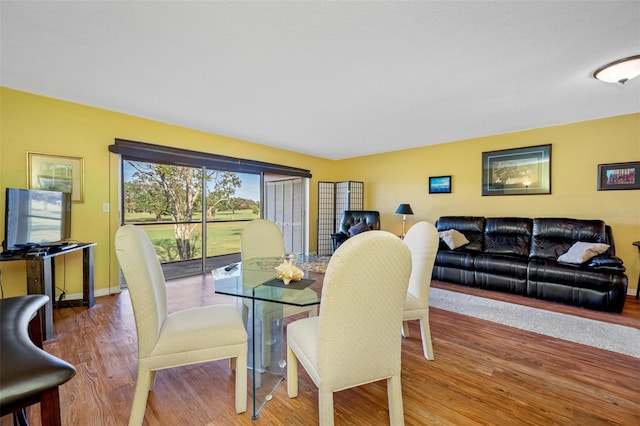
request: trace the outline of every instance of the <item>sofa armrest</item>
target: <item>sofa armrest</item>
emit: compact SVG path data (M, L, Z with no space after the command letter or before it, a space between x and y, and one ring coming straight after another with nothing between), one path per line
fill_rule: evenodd
M332 241L333 250L335 251L341 244L349 238L349 235L343 232L336 232L338 233L330 234L330 237Z
M622 259L616 256L612 256L604 254L600 254L588 260L585 264L588 268L599 269L603 269L622 272L625 272L626 269L623 265Z

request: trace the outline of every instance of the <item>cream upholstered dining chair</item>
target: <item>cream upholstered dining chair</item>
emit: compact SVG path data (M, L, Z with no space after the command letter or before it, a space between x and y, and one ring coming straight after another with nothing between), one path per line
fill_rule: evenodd
M151 241L144 231L133 225L125 225L117 230L115 238L115 250L129 291L134 312L138 342L138 376L128 425L141 425L144 418L148 393L153 387L157 370L229 358L235 370L235 409L238 414L247 410L247 372L248 338L238 308L234 305L216 305L192 308L168 314L164 275Z
M429 320L429 297L431 277L439 242L438 232L434 225L425 221L420 221L412 226L405 235L404 242L411 251L412 261L412 269L408 287L403 318L403 336L409 337L408 320L419 320L424 357L429 360L434 359Z
M281 230L274 222L264 219L254 219L246 224L241 233L240 240L241 258L244 262L250 259L272 257L282 257L285 253L285 245ZM265 302L256 302L256 317L260 319L262 326L261 338L262 342L262 360L263 366L267 367L270 362L269 352L266 348L271 339L270 323L288 316L306 312L311 316L317 316L317 306L313 305L304 307ZM298 300L312 302L317 300L317 295L312 289L303 289L298 292ZM253 303L250 299L243 299L243 319L246 325L248 319L248 311Z
M324 280L319 315L315 317L300 319L289 324L287 330L288 361L287 366L287 387L289 398L298 396L298 362L300 362L318 388L320 425L333 425L333 392L380 380L386 379L391 425L404 425L401 383L401 339L400 329L411 268L411 255L406 245L396 236L388 232L375 230L363 233L348 239L338 248L329 261Z

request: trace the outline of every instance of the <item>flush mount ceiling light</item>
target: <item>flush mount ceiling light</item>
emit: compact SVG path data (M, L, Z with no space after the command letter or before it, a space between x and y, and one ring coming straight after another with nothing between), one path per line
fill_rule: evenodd
M593 74L595 78L604 82L625 84L628 81L640 75L640 55L630 56L607 64L597 69Z

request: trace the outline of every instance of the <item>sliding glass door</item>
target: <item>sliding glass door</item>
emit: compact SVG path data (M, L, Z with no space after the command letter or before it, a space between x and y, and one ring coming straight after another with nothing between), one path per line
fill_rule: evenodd
M304 178L269 174L242 173L204 168L122 159L122 189L123 199L121 216L123 224L131 223L141 226L151 238L167 279L197 274L240 260L240 234L246 222L263 216L277 223L283 232L286 247L289 252L302 253L304 249L305 233L304 219L305 209Z

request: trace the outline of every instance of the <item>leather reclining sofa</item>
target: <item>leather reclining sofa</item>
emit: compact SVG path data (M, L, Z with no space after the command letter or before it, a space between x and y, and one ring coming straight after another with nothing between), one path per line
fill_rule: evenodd
M510 293L603 311L622 313L627 291L628 281L622 260L615 256L615 247L611 227L600 220L582 220L566 218L535 218L499 217L493 218L462 216L446 216L439 218L436 224L438 231L456 230L464 235L468 241L466 245L452 249L441 240L432 276L436 280ZM603 243L609 245L608 250L580 264L570 264L557 261L558 257L568 251L576 242Z

